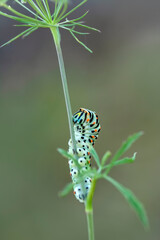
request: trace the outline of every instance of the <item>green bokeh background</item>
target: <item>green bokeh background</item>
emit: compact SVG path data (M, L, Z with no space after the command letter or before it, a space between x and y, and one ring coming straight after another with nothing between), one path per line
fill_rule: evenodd
M133 240L158 240L160 236L160 182L159 177L160 165L159 161L160 137L160 10L160 2L155 0L135 1L125 0L113 1L101 0L95 1L90 1L72 16L78 16L86 9L91 9L86 19L88 24L101 29L101 34L95 33L81 39L94 51L93 56L75 42L68 33L62 31L62 45L67 73L73 112L82 107L94 110L98 113L102 127L100 135L95 147L101 157L107 149L114 152L129 135L142 129L145 134L134 145L128 153L130 157L134 151L138 152L135 164L115 168L111 175L133 191L144 204L148 213L151 227L150 232L145 232L136 215L128 206L123 198L109 183L102 181L98 182L94 202L94 210L96 239ZM84 206L77 201L71 193L65 198L59 198L58 193L70 179L67 160L62 158L57 151L58 146L67 150L69 137L68 123L55 49L50 33L45 30L39 30L30 37L23 40L20 39L5 48L0 49L0 240L32 240L87 239L87 230ZM0 16L0 45L20 31L12 26L13 22Z

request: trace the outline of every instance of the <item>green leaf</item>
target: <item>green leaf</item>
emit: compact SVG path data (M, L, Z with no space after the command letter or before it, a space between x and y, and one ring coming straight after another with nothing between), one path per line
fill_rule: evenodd
M4 16L8 18L10 18L19 22L29 24L38 24L36 25L41 26L48 27L47 23L40 21L36 19L34 19L30 17L28 17L24 15L19 13L19 15L17 12L15 13L12 11L12 12L17 15L19 16L23 16L21 17L16 17L12 15L5 13L1 11L0 10L0 15Z
M29 31L22 36L22 38L24 38L28 36L32 33L38 29L38 27L31 27L30 30L31 31Z
M134 153L132 157L129 158L129 157L124 158L114 162L114 163L109 164L103 167L103 169L107 169L112 167L115 166L122 165L130 163L133 163L135 161L136 155L138 153ZM108 173L108 172L109 171L105 172Z
M76 22L82 19L87 15L89 11L86 12L81 16L77 18L71 20L67 19L64 21L59 23L59 25L69 24L69 23L74 25L74 22Z
M79 183L83 181L85 181L83 180L87 177L95 178L98 178L100 174L97 173L96 169L92 169L85 171L82 169L81 168L79 176L77 178L77 182L75 183Z
M143 135L143 134L142 130L141 132L136 133L128 137L128 139L124 142L123 143L119 150L116 153L111 160L110 164L110 168L109 166L107 170L106 173L107 175L113 166L114 166L114 162L115 162L125 153L138 138Z
M60 28L65 29L69 31L71 31L77 34L82 35L87 35L91 33L83 32L75 31L72 27L72 29L65 27L67 25L62 26L64 25L59 25Z
M88 1L89 0L85 0L83 1L74 8L69 11L69 12L64 15L59 19L57 20L60 21L65 18L69 15L80 7Z
M35 2L31 0L27 0L28 3L37 13L38 14L45 20L48 20L46 16L45 15L41 10L35 3Z
M101 161L101 166L104 166L107 161L111 155L111 152L109 151L107 151L104 155Z
M123 143L121 147L120 148L113 157L111 161L112 162L113 162L119 159L131 146L135 141L139 139L139 137L143 135L143 134L142 130L141 132L136 133L128 137L128 139L124 142Z
M99 157L96 151L92 146L90 151L91 153L91 154L95 160L97 164L97 165L100 169L101 166Z
M68 6L68 1L66 1L68 0L64 1L63 8L62 8L60 13L58 17L59 18L60 18L64 15L67 10Z
M137 152L136 154L135 152L131 158L127 157L119 160L115 162L114 161L114 166L121 165L129 163L133 163L135 160Z
M42 0L47 13L49 19L52 21L52 18L49 6L48 1L49 0Z
M120 192L124 197L132 208L137 214L140 220L146 229L150 228L149 227L149 223L147 215L145 209L143 205L130 190L125 187L118 182L112 178L108 176L104 176L105 179L114 185L116 189L120 191Z
M25 5L21 0L21 2L17 0L15 0L17 3L18 4L32 14L36 17L43 21L43 19L35 13L32 11L27 7Z
M6 0L0 0L0 6L4 6L2 5L4 4L8 1Z
M70 193L72 191L73 187L73 183L70 183L66 185L62 191L60 191L59 195L60 197L64 197Z
M38 6L40 10L46 18L47 20L48 16L47 13L42 3L43 0L36 0L37 6Z
M89 29L94 31L101 32L101 31L95 28L82 24L78 22L74 22L75 25L85 28Z
M76 158L75 156L74 158L74 156L70 154L66 151L62 149L58 148L58 152L63 156L68 159L72 159L75 165L80 169L81 167L78 162Z
M55 20L59 17L58 16L63 8L64 2L63 1L59 1L57 6L56 9L54 16L54 21L57 21Z
M63 156L68 159L71 159L75 161L77 160L70 154L65 150L64 150L60 148L58 148L58 152Z
M35 22L40 23L42 22L26 15L19 12L12 8L10 5L4 4L3 7L14 14L21 17L23 19L27 19L31 21L35 21L33 22L37 21ZM9 14L8 15L9 17Z
M91 49L87 47L84 43L79 40L72 31L71 29L70 31L71 35L75 38L76 41L80 44L87 50L91 53L93 53Z
M70 20L68 21L74 22L78 21L82 19L87 15L89 11L86 11L83 15L75 19Z
M28 35L30 31L30 33L34 31L32 27L31 27L26 30L22 32L13 38L8 41L2 45L0 47L1 48L9 44L17 39L22 36L25 36L23 37L27 36L27 33Z

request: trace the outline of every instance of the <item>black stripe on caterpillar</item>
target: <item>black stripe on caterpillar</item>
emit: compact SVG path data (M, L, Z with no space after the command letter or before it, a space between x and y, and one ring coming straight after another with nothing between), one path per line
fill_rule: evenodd
M78 162L81 167L81 171L85 171L84 172L89 170L91 166L90 159L91 161L91 157L90 150L93 145L94 146L95 141L98 137L98 135L101 129L101 127L99 123L98 116L96 113L90 110L82 108L80 108L80 110L73 115L73 119L75 136L77 151L78 158ZM81 202L85 202L86 199L91 186L92 179L90 177L86 177L80 182L78 182L79 171L80 171L74 163L73 160L69 160L68 164L69 162L70 173L74 186L74 193L76 198ZM69 147L69 148L68 152L72 155L74 155L72 143L72 142L71 138L68 143Z

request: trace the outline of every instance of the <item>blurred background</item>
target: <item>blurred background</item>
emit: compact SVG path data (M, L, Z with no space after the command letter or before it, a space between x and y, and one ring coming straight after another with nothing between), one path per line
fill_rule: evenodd
M61 31L62 35L62 46L67 73L73 113L83 106L98 113L102 129L96 145L97 151L101 157L107 149L114 153L124 140L132 133L143 130L145 134L138 140L126 155L131 156L134 152L138 152L135 164L114 168L110 175L133 191L144 204L148 213L151 227L150 232L145 232L137 217L117 190L107 182L101 181L97 184L97 188L94 200L95 227L96 239L133 240L158 240L160 236L160 200L159 177L160 165L159 161L160 137L160 50L160 1L156 0L90 0L72 16L78 17L86 10L91 10L86 17L87 24L96 27L101 30L101 34L93 32L82 40L95 52L91 55L71 37L68 32ZM69 132L67 116L55 49L50 32L46 30L38 30L29 37L24 39L20 39L0 50L0 240L16 240L87 239L87 230L84 206L75 199L72 193L65 198L58 198L58 192L70 181L69 170L67 160L60 156L57 151L58 147L68 149ZM12 26L15 22L0 16L0 45L19 33L20 29ZM80 2L71 0L71 6ZM20 9L14 2L15 8Z

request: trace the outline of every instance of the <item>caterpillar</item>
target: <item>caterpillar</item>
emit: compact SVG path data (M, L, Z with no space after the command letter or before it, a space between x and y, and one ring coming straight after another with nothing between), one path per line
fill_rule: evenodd
M85 202L86 199L91 186L92 178L88 177L83 178L79 183L78 178L80 174L80 170L86 172L90 169L91 165L91 157L90 150L92 146L94 146L95 141L98 137L98 135L101 129L101 127L99 123L98 116L96 113L90 110L84 108L80 108L80 110L76 112L73 116L73 120L75 136L77 152L78 160L77 160L79 164L81 167L81 169L78 169L73 160L68 160L70 171L70 175L72 179L74 186L73 185L74 193L75 197L81 202ZM72 140L70 139L68 143L69 147L68 153L72 155L74 155L73 145L72 144Z

